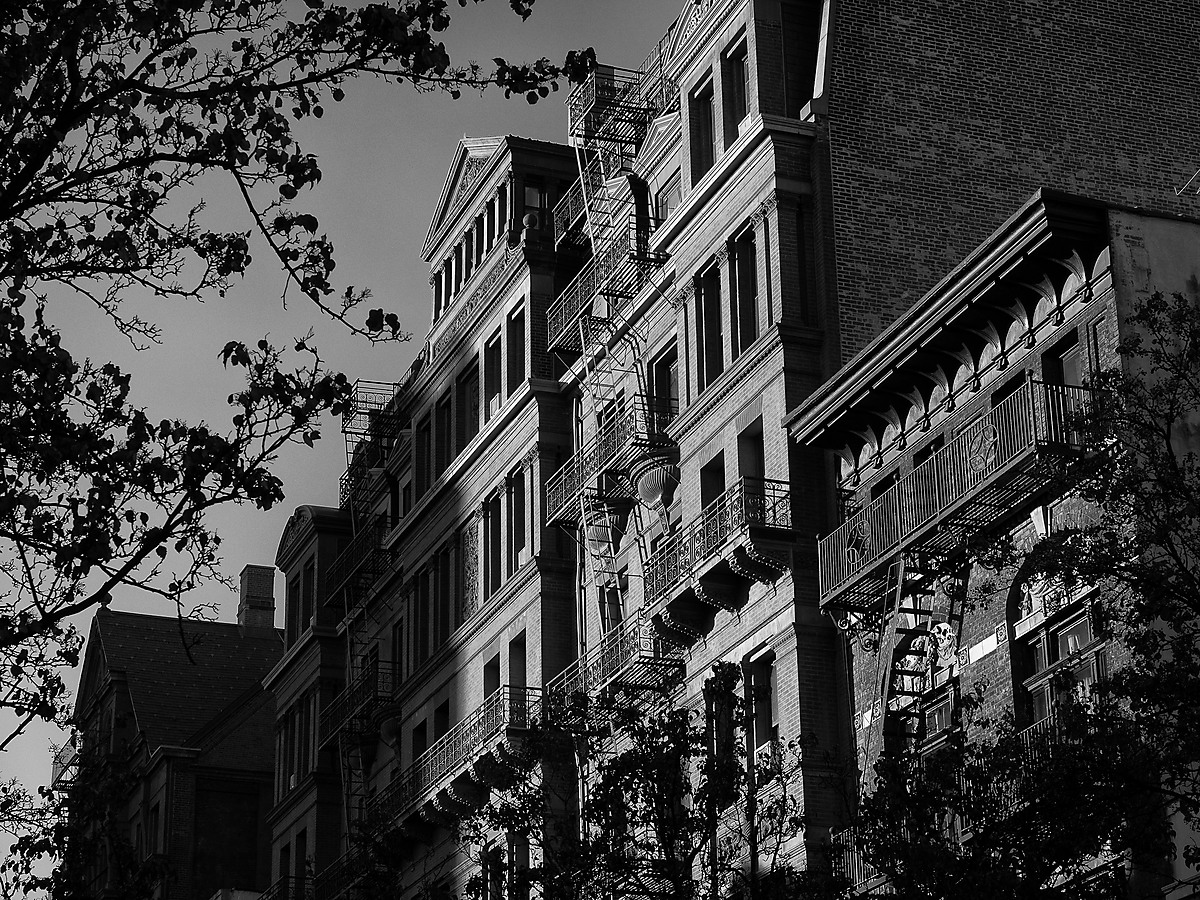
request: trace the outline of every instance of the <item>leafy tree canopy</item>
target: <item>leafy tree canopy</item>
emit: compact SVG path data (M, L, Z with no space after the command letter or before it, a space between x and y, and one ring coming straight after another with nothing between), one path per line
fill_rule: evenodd
M329 0L35 0L0 5L0 428L0 710L14 710L20 724L65 715L62 669L77 664L81 640L70 619L130 587L162 597L183 612L185 592L218 573L218 536L205 525L205 512L228 502L268 509L284 496L271 465L284 445L315 441L320 414L345 411L352 390L345 377L329 372L305 337L287 348L233 339L220 355L222 364L244 375L244 386L229 397L231 421L225 429L156 416L130 402L130 376L115 365L81 360L64 345L54 319L55 300L72 294L94 304L138 347L160 338L157 322L129 311L130 294L184 300L220 294L251 265L251 239L256 229L299 293L367 341L407 339L395 313L362 307L370 292L334 286L335 251L316 214L297 207L301 192L321 180L322 166L298 142L293 129L343 99L355 79L370 76L428 91L458 92L491 85L534 102L567 78L582 78L595 61L592 51L570 52L563 63L494 61L494 68L454 64L440 38L451 22L446 0L338 4ZM201 179L224 178L245 202L250 231L214 229L191 202ZM509 0L516 16L528 17L534 0Z

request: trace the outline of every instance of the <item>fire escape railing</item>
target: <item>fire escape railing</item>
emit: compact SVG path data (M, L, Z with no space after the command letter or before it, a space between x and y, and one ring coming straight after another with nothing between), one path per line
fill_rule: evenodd
M597 154L585 167L579 178L573 183L554 208L553 214L555 238L556 244L567 235L577 230L577 224L586 212L586 196L594 194L603 179L603 171L600 158Z
M1074 424L1076 416L1089 403L1090 390L1083 387L1050 384L1028 380L1015 392L968 425L943 448L818 542L822 603L827 603L854 582L855 577L898 549L904 541L970 497L984 482L993 480L1044 444L1080 448L1082 439Z
M388 516L381 516L362 528L331 565L326 580L326 586L331 596L351 582L358 587L367 587L384 574L394 553L383 547L383 540L395 523Z
M664 597L674 586L691 574L692 569L717 553L734 537L755 526L786 530L792 528L790 488L787 482L747 477L743 477L702 510L689 526L674 533L660 544L648 561L645 574L645 595L647 605Z
M311 896L313 900L338 900L345 897L347 893L364 874L369 864L368 857L360 850L352 848L326 867L313 879Z
M575 339L571 332L596 295L604 293L610 301L610 313L616 312L627 299L636 295L648 281L651 271L665 261L666 254L649 250L649 239L661 223L661 219L629 213L623 227L615 227L616 235L599 247L575 277L562 291L547 312L547 330L550 346L574 346Z
M423 798L480 756L491 740L510 728L527 728L541 717L541 690L533 687L505 686L493 692L480 706L454 726L368 802L367 815L369 820L381 825L393 822L419 803Z
M545 690L549 716L553 717L556 710L569 708L577 697L591 697L609 685L633 663L644 661L684 664L684 649L658 638L640 614L629 618L609 631L600 642L547 683Z
M258 900L314 900L314 893L313 880L305 876L283 876L278 879L263 893L259 896Z
M400 674L393 664L375 660L368 663L358 675L321 711L318 722L318 741L320 745L326 744L353 719L368 712L376 703L389 700L393 695L400 681Z
M547 480L547 505L551 520L559 517L570 504L577 500L581 492L625 450L633 440L640 438L648 440L665 434L667 428L678 412L675 401L654 399L640 394L634 396L631 403L604 423L592 440L579 450Z

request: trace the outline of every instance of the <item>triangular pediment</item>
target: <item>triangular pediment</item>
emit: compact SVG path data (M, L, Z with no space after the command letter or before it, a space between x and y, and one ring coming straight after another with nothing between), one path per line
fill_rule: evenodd
M423 250L423 256L428 259L445 223L452 218L470 195L479 178L487 168L487 164L504 141L503 137L468 138L464 137L459 143L457 151L448 171L445 182L428 231Z

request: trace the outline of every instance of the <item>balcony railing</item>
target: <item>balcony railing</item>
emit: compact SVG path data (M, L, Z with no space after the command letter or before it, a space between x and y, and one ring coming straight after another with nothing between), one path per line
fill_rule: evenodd
M660 687L673 673L677 673L685 666L683 649L663 640L654 633L653 626L639 614L626 620L608 632L601 641L546 685L546 702L549 716L569 715L578 702L592 697L615 682L640 687Z
M556 205L553 212L555 239L556 243L562 240L564 236L577 230L576 225L586 212L586 197L595 193L603 179L603 171L600 158L597 154L584 168L579 178L575 181Z
M842 831L833 833L831 837L831 865L834 875L847 880L850 890L855 890L881 877L880 873L868 862L857 846L855 829L849 828Z
M1046 446L1078 450L1082 441L1073 420L1089 401L1090 393L1087 388L1028 381L989 411L968 424L940 450L818 543L822 602L829 603L853 585L856 578L939 521L944 523L950 513L962 510L967 501L979 498L983 489L994 484ZM992 525L1020 498L1019 494L976 504L959 516L965 529L976 530ZM944 529L937 539L949 550L957 537Z
M541 717L541 689L529 687L507 686L494 691L479 707L453 727L374 797L368 802L367 816L370 821L381 824L391 822L403 816L489 750L493 741L509 729L526 729Z
M368 587L384 574L395 553L382 547L384 537L395 524L388 516L379 516L360 530L341 554L332 563L326 577L326 586L331 598L340 589L349 585L361 588Z
M347 893L364 874L368 861L367 856L358 849L350 849L313 878L311 893L312 900L343 900Z
M314 900L313 882L310 878L302 876L285 876L280 878L261 894L258 900Z
M667 538L648 560L645 576L645 597L648 604L663 598L678 583L691 575L693 569L716 555L734 538L745 533L751 526L785 530L792 528L790 490L787 482L753 478L742 478L706 507L690 525Z
M633 397L632 403L609 418L591 441L578 451L547 480L547 506L552 520L561 517L567 508L596 477L603 472L636 440L651 441L656 438L663 439L667 427L677 415L677 403L673 400L660 400L639 394Z
M567 100L569 132L575 137L624 142L634 144L640 143L644 129L652 119L671 105L677 97L675 85L666 77L664 53L656 49L644 62L639 71L604 66L593 71L584 82L573 89Z
M329 705L321 711L318 724L318 741L322 746L329 742L354 718L368 713L378 703L390 700L400 680L398 670L390 663L374 661L365 665L363 669Z
M624 301L635 296L648 281L650 272L666 260L665 254L648 249L650 238L661 222L659 218L630 214L618 225L614 225L612 231L572 281L565 287L547 313L548 346L582 350L572 330L598 294L604 293L610 304L610 313L618 310Z

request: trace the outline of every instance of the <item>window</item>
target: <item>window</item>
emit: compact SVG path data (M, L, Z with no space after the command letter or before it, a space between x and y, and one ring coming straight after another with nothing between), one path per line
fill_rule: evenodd
M925 704L923 710L924 738L928 740L935 738L947 731L952 727L953 700L950 694L946 693Z
M701 468L700 475L701 505L706 507L721 496L725 491L725 467L724 452L722 451Z
M440 738L448 732L450 728L450 705L448 699L437 706L434 711L434 741Z
M666 220L679 206L681 202L681 171L677 169L660 187L655 196L655 214L660 220Z
M496 213L497 211L497 201L494 196L487 201L485 226L486 228L486 248L489 252L495 244L496 239L497 227Z
M448 641L453 629L455 616L454 609L456 604L451 587L452 559L451 550L447 547L438 552L432 560L435 598L435 629L434 648L439 648Z
M427 722L424 720L414 726L411 737L411 746L412 760L415 761L421 757L427 750L429 745L429 737L428 733Z
M501 401L501 339L498 331L486 343L484 353L484 386L485 408L485 422L498 412Z
M451 391L447 390L437 404L435 410L435 426L436 430L434 448L435 457L434 478L440 477L448 467L454 456L453 434L452 398Z
M414 441L414 471L416 500L420 500L428 490L429 484L429 473L431 445L431 423L430 418L427 414L416 426Z
M501 662L499 652L485 662L483 683L484 687L484 695L485 699L501 688Z
M722 318L720 304L720 268L713 265L695 279L696 362L698 391L702 392L722 374L724 364L722 330Z
M526 683L526 663L527 659L526 634L523 630L509 642L509 673L508 684L515 687L524 687Z
M537 223L534 227L540 228L548 224L549 218L548 214L549 206L548 192L543 184L532 179L527 179L524 189L525 203L522 224L524 220L524 216L533 215Z
M726 147L739 136L739 125L746 117L748 112L749 74L746 43L743 38L737 45L726 54L723 67L723 97L726 116Z
M691 127L691 140L692 184L697 183L713 166L715 159L715 143L716 137L714 115L714 96L711 78L692 93L689 99L689 115Z
M469 229L464 235L461 243L464 266L464 271L463 275L464 281L469 279L474 269L473 234L473 230Z
M301 590L301 580L299 576L288 581L285 617L285 642L287 647L291 647L296 641L299 635L300 626Z
M671 418L679 406L678 361L676 344L673 342L653 360L650 370L649 387L654 403L655 412L662 417Z
M443 307L443 271L439 269L435 274L433 279L434 299L434 304L433 317L435 321L439 318Z
M498 492L484 504L483 569L483 577L484 597L489 597L498 590L502 582L502 551L501 534L502 530L501 507L501 496Z
M415 632L415 646L416 662L419 665L429 658L430 648L431 604L432 603L430 577L429 570L424 570L416 577L415 594L416 611Z
M473 240L473 244L475 255L475 266L478 267L482 260L485 250L484 217L481 213L475 220Z
M526 510L527 506L525 473L523 468L518 468L509 476L507 488L508 497L507 546L507 574L511 576L517 570L524 560L526 544Z
M1015 662L1023 661L1029 722L1035 723L1052 715L1054 705L1070 696L1083 703L1090 701L1092 687L1105 676L1105 656L1102 644L1094 632L1089 611L1069 607L1056 614L1050 609L1043 610L1047 620L1042 627L1026 634L1023 653L1018 652Z
M314 613L315 591L315 560L311 558L304 565L302 575L301 599L299 628L302 633L310 628Z
M761 481L765 476L765 452L764 437L761 417L759 417L738 435L737 443L739 472L742 477ZM761 483L758 489L761 495ZM752 485L747 487L752 490Z
M391 630L391 659L395 676L398 680L402 680L404 676L404 663L406 658L404 642L405 641L404 620L400 619L393 623Z
M525 316L523 307L514 312L509 318L507 324L508 351L507 360L507 395L511 397L526 380L525 363Z
M748 229L729 244L730 256L730 293L731 356L735 361L742 351L758 338L757 254L754 229Z
M605 633L619 626L624 618L624 606L623 599L627 592L628 584L628 571L623 568L618 572L614 583L604 585L601 590L601 599L600 612L602 629Z
M778 697L774 651L768 650L761 651L750 658L743 667L747 702L752 710L752 723L747 735L747 754L760 781L766 781L778 774L781 766L779 739L780 735Z
M456 451L461 452L480 431L480 394L479 371L477 362L472 362L470 366L456 381Z

